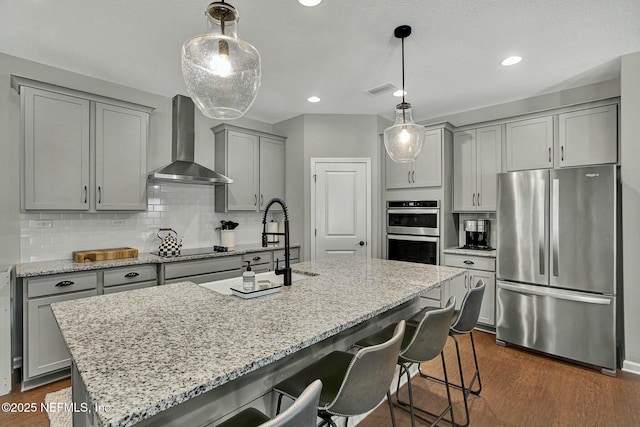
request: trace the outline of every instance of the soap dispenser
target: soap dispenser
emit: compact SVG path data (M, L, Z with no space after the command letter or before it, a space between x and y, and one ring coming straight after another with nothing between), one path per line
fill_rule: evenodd
M243 290L247 292L255 290L255 274L251 269L250 261L247 261L247 266L246 270L243 274Z

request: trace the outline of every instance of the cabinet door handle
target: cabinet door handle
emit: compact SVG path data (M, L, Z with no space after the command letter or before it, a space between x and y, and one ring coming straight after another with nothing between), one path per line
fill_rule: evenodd
M411 172L412 171L408 171L408 183L411 183L411 178L410 180Z
M473 197L472 204L474 206L476 206L476 200L475 202L476 198L475 200L476 196L476 193L473 193Z
M257 261L261 260L261 257L260 256L256 256L251 260L256 261Z
M474 265L475 263L473 261L469 260L465 260L464 262L463 260L464 264L470 265Z
M481 200L480 193L477 193L477 200L478 206L481 206Z
M564 161L564 146L561 146L561 161Z
M84 201L85 205L87 203L87 199L88 191L87 186L84 186Z
M258 195L254 194L254 206L257 206L257 196Z
M101 186L98 186L98 202L100 205L101 201Z
M550 163L552 159L551 158L551 147L549 147L548 150L548 160Z
M262 206L264 203L264 197L261 193L260 198L260 205Z
M62 281L56 284L55 287L64 287L69 286L74 284L74 282L73 281L65 280L66 281Z
M124 278L131 278L138 277L139 275L139 273L135 272L132 272L125 274Z

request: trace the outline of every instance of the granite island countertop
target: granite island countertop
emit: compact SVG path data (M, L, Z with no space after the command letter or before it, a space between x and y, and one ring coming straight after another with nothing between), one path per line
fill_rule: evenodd
M336 259L294 264L293 271L314 276L298 282L276 294L250 300L220 294L190 282L185 282L53 304L52 309L92 404L111 407L110 412L98 412L100 426L127 427L312 345L413 299L444 281L463 274L464 269L376 259L356 258Z
M266 247L262 247L260 243L248 244L237 245L231 250L227 252L215 252L209 253L175 257L162 257L149 253L141 253L135 258L129 258L90 262L79 263L69 259L49 261L44 261L16 264L15 272L17 278L26 277L30 277L54 274L78 272L143 264L159 264L218 257L225 257L237 255L241 255L252 252L258 252L284 249L284 245L275 245L271 244ZM301 244L291 244L290 248L299 248Z

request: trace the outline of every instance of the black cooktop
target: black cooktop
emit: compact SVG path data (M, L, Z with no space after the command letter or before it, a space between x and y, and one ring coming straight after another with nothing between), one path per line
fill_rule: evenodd
M166 258L172 258L189 256L207 254L219 252L228 252L230 248L219 246L213 246L211 247L197 248L187 249L181 250L179 254L172 255L174 254L161 255L158 251L152 252L152 254Z

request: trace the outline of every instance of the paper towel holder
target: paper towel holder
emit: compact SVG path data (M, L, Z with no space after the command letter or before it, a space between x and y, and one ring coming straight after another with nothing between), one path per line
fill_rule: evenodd
M271 220L267 225L267 232L272 233L278 233L279 231L279 225L277 221ZM279 235L271 234L270 235L269 233L267 242L270 244L279 244Z

